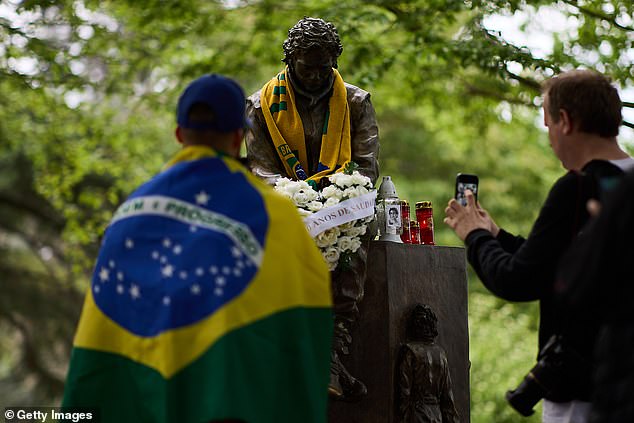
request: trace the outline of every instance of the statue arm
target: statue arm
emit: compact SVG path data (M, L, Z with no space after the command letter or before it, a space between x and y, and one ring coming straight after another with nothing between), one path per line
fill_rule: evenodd
M446 356L443 351L441 358L442 367L440 405L441 411L443 418L443 422L452 423L459 423L459 415L455 407L454 399L452 389L452 385L448 363Z
M374 109L370 99L370 93L363 92L363 99L350 102L351 122L351 134L352 160L358 164L360 173L370 178L373 184L375 183L379 173L378 157L379 151L379 141L378 128Z
M403 349L401 356L401 361L399 367L399 406L401 419L400 422L408 422L412 420L414 416L414 403L411 397L414 383L414 359L413 353L406 345Z
M247 98L247 104L246 109L247 115L251 121L252 127L246 133L246 140L247 160L248 166L253 174L263 179L268 183L272 185L281 177L287 177L286 173L276 152L269 134L259 101L259 92Z

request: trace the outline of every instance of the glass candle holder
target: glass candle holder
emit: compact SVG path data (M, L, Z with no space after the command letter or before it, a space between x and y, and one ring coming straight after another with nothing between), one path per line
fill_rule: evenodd
M421 244L426 245L434 245L433 213L432 202L430 201L422 201L416 203L416 219L420 227L420 232Z
M407 244L411 243L410 236L410 208L408 200L400 200L401 216L402 227L401 238L402 242Z
M420 244L421 242L420 224L416 221L411 221L410 224L410 244Z

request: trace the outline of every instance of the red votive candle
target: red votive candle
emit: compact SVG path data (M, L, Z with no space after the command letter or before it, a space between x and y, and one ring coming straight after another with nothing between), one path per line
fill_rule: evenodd
M434 245L433 215L432 201L422 201L416 203L416 219L420 226L420 234L421 244L426 245Z
M408 200L400 200L401 215L402 227L401 240L407 244L411 243L410 234L410 208Z
M421 244L421 236L419 223L416 221L411 221L410 224L410 243L413 244Z

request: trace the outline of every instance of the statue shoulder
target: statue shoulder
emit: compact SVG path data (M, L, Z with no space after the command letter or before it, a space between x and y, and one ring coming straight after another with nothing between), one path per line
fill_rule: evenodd
M261 109L261 105L260 100L261 90L258 90L248 97L246 101L247 103L247 107L252 107L257 109Z
M402 344L401 349L404 353L411 353L415 355L419 352L420 348L420 343L416 342L409 342Z
M361 103L365 101L370 98L370 93L354 85L345 82L345 86L347 91L347 99L350 104L356 104Z

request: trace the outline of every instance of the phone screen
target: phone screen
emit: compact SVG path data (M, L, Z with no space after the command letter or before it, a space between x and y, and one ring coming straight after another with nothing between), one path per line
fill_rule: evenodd
M464 180L458 176L456 183L456 189L455 198L463 207L467 205L465 194L465 190L471 190L475 197L477 202L478 186L477 177L471 180Z

